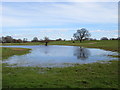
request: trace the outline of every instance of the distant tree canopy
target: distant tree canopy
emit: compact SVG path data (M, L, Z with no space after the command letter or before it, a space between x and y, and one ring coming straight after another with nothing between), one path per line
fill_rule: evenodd
M38 42L39 41L37 37L34 37L32 41L30 42Z
M102 37L101 40L108 40L108 38L106 37Z
M108 40L118 40L115 38L111 38Z
M5 38L4 36L4 41L8 43L9 43L13 42L13 38L10 36L6 36Z
M120 37L118 37L117 40L120 40Z
M13 43L21 43L24 42L20 39L13 39Z
M48 37L44 37L44 40L45 42L49 42L49 38Z
M7 37L2 37L1 41L2 39L2 43L12 43L13 42L13 38L10 36L5 36Z
M60 38L58 39L55 40L57 41L62 41L62 39Z
M73 34L73 36L75 39L80 41L81 43L83 39L90 37L90 34L88 30L84 28L80 29L78 29L76 33Z
M3 43L21 43L24 42L20 39L15 39L10 36L3 37L3 35L0 39L0 42Z
M44 37L44 39L37 40L39 39L36 37L32 38L34 39L30 41L27 41L27 38L23 38L23 40L19 39L15 39L11 36L3 36L1 37L0 38L0 43L20 43L33 42L41 42L46 43L46 46L48 42L53 41L67 41L65 39L61 40L63 39L59 38L55 40L51 40L47 37ZM90 33L88 32L89 31L84 28L77 30L76 34L75 32L73 36L75 38L71 38L71 40L74 44L76 42L73 40L79 40L80 42L84 40L97 40L92 38L88 38L90 35ZM99 40L120 40L120 37L114 38L112 38L108 39L107 37L103 37Z

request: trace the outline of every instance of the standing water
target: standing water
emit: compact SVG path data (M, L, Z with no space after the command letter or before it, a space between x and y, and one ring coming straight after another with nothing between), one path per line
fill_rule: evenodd
M101 49L89 48L85 48L77 46L68 46L52 45L46 46L40 45L36 45L34 46L2 46L5 47L13 47L28 48L32 49L30 53L23 55L20 56L16 55L13 56L8 58L9 59L4 60L3 63L8 63L9 65L18 66L31 66L36 67L34 66L43 67L62 67L67 66L71 64L76 64L76 63L80 64L95 63L93 62L104 61L115 60L118 58L111 57L107 55L115 55L119 54L116 52L106 51Z

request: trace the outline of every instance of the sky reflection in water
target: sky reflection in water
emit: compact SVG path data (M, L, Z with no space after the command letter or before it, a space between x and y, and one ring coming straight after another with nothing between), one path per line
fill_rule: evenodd
M79 64L91 63L103 60L115 60L118 58L114 58L106 55L117 55L117 53L115 52L107 51L100 49L90 48L86 48L75 46L67 46L53 45L45 46L41 45L37 45L35 46L3 46L6 47L15 47L28 48L32 48L31 53L24 55L19 56L15 55L5 60L3 63L7 63L11 65L11 64L15 64L15 66L31 66L48 67L61 67L68 66L68 64L80 63Z

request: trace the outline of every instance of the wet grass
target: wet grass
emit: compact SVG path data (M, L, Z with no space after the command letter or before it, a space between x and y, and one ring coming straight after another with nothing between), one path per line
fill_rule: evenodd
M3 67L3 87L6 88L118 88L118 61L110 61L110 63L106 63L100 64L102 63L84 64L77 64L73 67L55 68L50 68L32 67Z
M57 68L51 68L33 67L5 67L8 66L8 65L4 63L2 67L3 69L2 75L3 73L2 80L3 80L2 84L3 88L118 88L118 85L120 85L118 82L118 65L119 61L110 61L108 62L101 63L83 64L75 64L75 65L71 67ZM116 40L112 41L86 41L81 43L77 42L73 43L70 41L63 41L51 42L48 44L53 45L67 45L80 46L96 48L101 48L106 50L117 51L118 51L118 41ZM4 48L2 53L3 59L6 58L7 58L13 55L21 55L29 52L29 49L25 51L23 50L18 50L9 48ZM9 54L7 54L11 52L13 53ZM33 42L32 44L34 44ZM11 45L13 45L12 43ZM28 45L30 45L29 43Z
M21 55L29 53L31 49L21 48L10 48L0 47L0 51L2 51L2 58L3 60L6 59L11 56L16 55Z

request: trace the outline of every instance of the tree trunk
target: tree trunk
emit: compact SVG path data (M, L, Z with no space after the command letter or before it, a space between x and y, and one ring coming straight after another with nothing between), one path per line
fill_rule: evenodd
M82 42L81 38L80 40L80 44Z
M45 46L47 46L47 43L49 42L45 42Z

